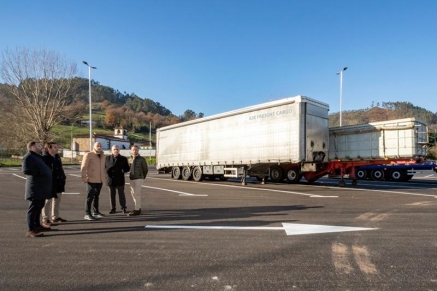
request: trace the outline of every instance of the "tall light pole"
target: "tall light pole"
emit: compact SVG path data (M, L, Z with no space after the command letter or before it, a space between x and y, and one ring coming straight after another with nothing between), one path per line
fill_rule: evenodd
M340 75L340 128L342 125L342 95L343 87L343 71L347 70L348 67L344 67L341 71L336 73L338 75Z
M90 133L90 153L93 149L92 140L92 107L91 82L91 69L98 69L95 67L91 66L85 61L82 62L87 66L88 66L89 76L89 123Z
M152 130L151 127L151 123L149 120L149 139L150 143L149 152L149 163L151 163L151 157L152 145L151 130Z

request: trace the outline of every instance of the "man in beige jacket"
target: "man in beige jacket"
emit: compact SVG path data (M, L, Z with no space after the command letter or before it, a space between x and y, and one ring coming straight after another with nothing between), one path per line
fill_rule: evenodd
M101 189L106 177L105 168L105 158L104 154L102 150L102 146L100 142L96 142L93 147L93 151L85 154L81 166L81 174L83 182L88 184L87 191L86 209L85 210L86 214L84 218L86 220L95 220L97 216L99 218L104 216L99 210L99 197ZM91 213L91 204L93 204L93 213Z

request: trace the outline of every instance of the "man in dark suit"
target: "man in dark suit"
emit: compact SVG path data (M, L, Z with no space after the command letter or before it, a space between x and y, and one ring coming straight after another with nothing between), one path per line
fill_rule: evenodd
M28 231L26 235L28 237L39 237L43 236L42 230L44 230L40 222L41 211L45 204L46 199L50 199L53 198L52 185L52 173L50 168L45 164L41 155L42 151L42 144L36 141L32 141L27 144L28 153L23 158L22 171L26 175L25 194L25 199L29 201L29 206L27 216Z
M43 159L46 164L51 169L53 178L52 189L53 194L54 198L46 200L45 206L42 210L43 227L50 228L51 226L50 217L54 223L60 223L68 221L60 217L59 213L62 194L65 190L66 177L60 156L58 154L58 147L56 143L52 141L45 144L45 152L43 155ZM51 215L50 212L50 203L51 205Z
M119 148L116 144L111 148L112 154L106 157L105 163L106 175L106 183L109 188L110 196L110 203L111 207L110 214L116 213L116 191L118 192L119 198L119 202L123 213L127 213L125 193L124 189L125 181L125 173L130 171L130 169L127 158L119 154Z

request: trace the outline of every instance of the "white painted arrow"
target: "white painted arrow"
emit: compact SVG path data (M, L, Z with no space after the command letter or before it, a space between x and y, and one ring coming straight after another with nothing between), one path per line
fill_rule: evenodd
M321 225L302 224L286 223L282 223L283 227L248 227L226 226L195 226L173 225L146 225L145 228L168 229L198 229L221 230L285 230L287 235L299 235L308 234L327 233L338 232L357 231L372 230L376 230L377 228L348 227L339 226Z

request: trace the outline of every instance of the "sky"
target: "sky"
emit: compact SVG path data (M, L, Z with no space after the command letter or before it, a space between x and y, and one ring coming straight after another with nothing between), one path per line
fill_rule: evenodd
M125 0L121 1L103 0L43 0L2 0L0 4L0 51L18 47L52 50L64 56L67 60L78 63L80 77L88 78L88 69L81 61L85 61L98 69L92 71L92 80L126 93L134 93L142 98L148 98L160 103L177 116L189 109L207 116L296 95L303 95L329 104L331 113L340 112L340 78L336 73L344 68L341 107L343 111L364 109L383 102L404 101L437 113L437 0L299 0Z

